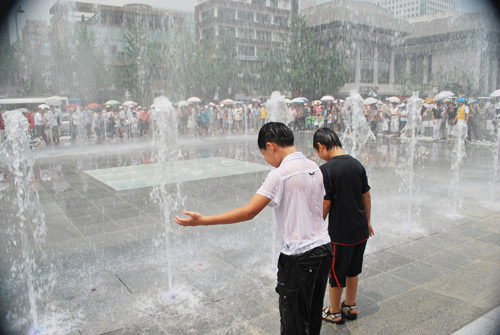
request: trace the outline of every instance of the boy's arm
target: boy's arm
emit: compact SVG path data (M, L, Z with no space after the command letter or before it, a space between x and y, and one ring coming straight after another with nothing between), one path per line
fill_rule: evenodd
M331 202L330 200L323 200L323 220L325 220L330 210Z
M227 212L210 216L205 216L199 213L186 211L182 213L190 217L185 218L175 217L174 221L180 225L187 226L210 225L225 224L229 224L238 222L251 220L267 206L271 200L268 198L258 194L255 194L247 205L231 210Z
M374 235L374 231L371 225L371 220L370 222L371 214L371 198L370 191L368 191L362 194L362 199L365 210L366 215L368 223L369 232L369 236L373 236Z

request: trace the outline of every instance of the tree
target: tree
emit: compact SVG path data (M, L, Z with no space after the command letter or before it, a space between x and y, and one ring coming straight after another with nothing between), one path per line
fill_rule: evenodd
M71 94L74 90L74 86L76 78L73 70L74 70L72 57L72 46L70 41L73 41L73 30L67 30L69 31L56 32L51 35L50 46L51 61L50 68L52 83L52 87L48 87L53 93L51 94L66 95Z
M257 72L260 79L258 82L259 84L255 89L263 95L267 95L274 90L279 89L286 91L290 91L290 86L287 81L289 76L288 72L288 64L286 60L286 50L283 48L266 48Z
M138 20L135 22L129 22L127 30L124 36L125 44L125 53L121 60L123 64L117 71L115 82L118 88L124 90L127 97L133 100L145 102L150 101L154 98L153 85L153 81L160 79L165 78L164 64L166 63L166 56L160 44L149 40L146 28L147 21Z
M241 62L238 62L237 57L236 42L234 37L226 36L222 38L221 42L217 47L215 57L214 78L219 90L219 98L223 99L225 98L232 97L234 93L240 91L243 85L240 83L240 79L244 78L244 74L245 72Z
M188 35L184 34L177 37L173 42L169 51L168 72L169 70L168 84L170 95L178 97L179 99L197 95L203 98L203 95L199 94L202 89L206 84L210 84L210 80L214 80L202 72L207 70L209 62L208 56L201 47L197 45L195 41Z
M98 92L106 89L109 83L109 79L106 75L104 60L104 56L102 52L102 48L96 46L95 36L93 32L89 30L86 22L82 19L75 31L74 63L73 67L75 75L75 94L85 102L88 103L103 99Z
M22 88L21 79L21 73L20 69L21 64L19 55L18 44L10 44L8 38L2 38L0 41L0 47L2 51L2 57L0 57L0 86L3 92L7 92L13 88Z
M346 82L348 75L348 68L346 60L339 51L323 45L313 30L308 27L304 16L296 16L291 19L289 35L283 35L284 47L270 50L264 58L263 71L262 75L268 80L275 85L275 89L280 88L294 92L299 96L316 97L329 93L335 92Z

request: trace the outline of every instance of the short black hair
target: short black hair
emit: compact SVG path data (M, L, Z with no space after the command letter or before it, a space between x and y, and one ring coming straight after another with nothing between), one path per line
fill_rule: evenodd
M266 150L266 142L271 142L276 144L281 147L289 147L294 145L294 135L291 129L284 124L280 122L269 122L264 124L260 130L258 136L258 146L260 150Z
M318 142L325 146L327 150L329 150L333 147L337 147L342 148L342 144L336 133L331 129L329 128L321 128L317 130L316 131L313 136L313 147L317 150L319 150Z

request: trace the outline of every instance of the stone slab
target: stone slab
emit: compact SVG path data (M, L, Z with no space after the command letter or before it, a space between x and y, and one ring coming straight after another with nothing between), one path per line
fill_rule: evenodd
M500 290L498 290L498 275L500 272L500 264L481 261L475 261L463 267L458 271L451 272L440 277L423 285L423 287L437 294L447 296L464 302L471 306L479 308L485 312L500 305Z

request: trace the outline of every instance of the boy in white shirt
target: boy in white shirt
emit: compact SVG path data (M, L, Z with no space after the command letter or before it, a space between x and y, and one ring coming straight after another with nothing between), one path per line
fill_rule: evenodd
M276 290L280 296L279 303L281 322L281 334L315 334L320 335L322 317L321 312L330 267L332 260L332 251L327 226L323 219L323 198L325 193L322 174L317 164L307 158L295 149L293 132L283 123L271 122L263 125L258 134L258 146L267 163L275 167L268 175L265 181L247 205L217 215L207 216L194 212L184 211L188 218L175 217L175 223L186 226L228 224L251 220L268 205L274 208L278 226L282 239L281 253L278 262L278 280Z

